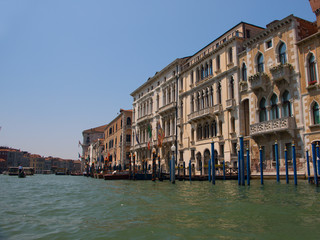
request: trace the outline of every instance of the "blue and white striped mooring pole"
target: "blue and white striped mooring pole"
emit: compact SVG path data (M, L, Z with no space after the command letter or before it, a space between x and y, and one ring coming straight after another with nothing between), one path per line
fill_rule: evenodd
M317 153L317 163L318 177L320 174L320 158L319 160L320 157L319 146L317 143L316 147Z
M293 160L294 176L294 184L297 185L297 175L296 160L296 152L295 145L296 144L292 143L292 152Z
M277 182L280 182L279 171L279 159L278 148L278 144L276 140L275 143L275 150L276 166L276 176Z
M309 154L308 150L306 150L306 154L307 164L307 169L308 179L308 183L310 183L310 167L309 158Z
M316 160L317 156L316 155L316 144L314 143L312 143L312 157L313 161L314 177L314 182L317 187L318 185L317 169L316 165L317 167Z
M286 183L288 184L289 183L288 168L288 154L286 146L284 151L285 155L285 162L286 176Z
M214 156L215 158L214 153L214 141L212 141L211 144L211 154L212 152L211 157L212 155L211 159L211 163L212 177L212 184L215 185L215 163Z
M251 175L250 168L250 155L248 147L246 150L247 156L247 185L250 185L250 173Z
M263 159L262 150L261 146L259 150L260 160L260 167L261 181L261 185L265 184L263 182Z

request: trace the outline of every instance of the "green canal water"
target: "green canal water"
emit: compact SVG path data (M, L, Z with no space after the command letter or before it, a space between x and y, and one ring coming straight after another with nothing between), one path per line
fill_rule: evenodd
M272 180L265 181L265 185L261 186L259 180L252 181L250 186L238 186L237 181L217 181L215 186L208 182L178 182L174 185L167 181L163 182L139 181L108 181L83 177L46 175L29 176L23 180L13 176L0 175L0 239L17 239L21 240L36 239L166 239L320 239L320 189L301 180L294 186L292 182L288 185L283 182L279 184Z

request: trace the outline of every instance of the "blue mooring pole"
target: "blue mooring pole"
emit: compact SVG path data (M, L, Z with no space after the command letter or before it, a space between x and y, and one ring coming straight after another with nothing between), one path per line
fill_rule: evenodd
M240 136L240 152L241 168L241 185L243 185L244 187L245 183L245 171L244 156L244 145L243 138L244 137Z
M296 160L296 152L295 145L293 142L292 147L292 152L293 160L294 176L294 184L297 185L297 175Z
M172 168L171 166L172 174L172 184L175 184L175 162L174 157L174 153L173 151L172 158Z
M319 146L317 143L316 147L317 157L317 163L318 173L318 177L320 174L320 162L319 158L320 158Z
M278 148L278 144L276 140L275 145L275 150L276 166L276 176L277 182L280 182L279 171L279 159Z
M211 182L211 158L208 163L208 181Z
M285 155L285 161L286 175L286 183L288 184L289 183L288 168L288 156L287 149L286 146L284 151Z
M191 159L189 162L189 179L191 183Z
M242 184L241 183L241 176L240 171L241 173L240 162L240 152L238 149L238 185Z
M312 143L312 157L313 161L314 177L314 182L316 185L317 187L318 185L318 180L317 173L316 160L317 156L316 158L316 147L315 143Z
M307 169L308 179L308 183L310 183L310 170L309 155L308 150L306 150L307 165Z
M215 158L214 153L214 143L212 140L211 145L211 154L212 152L211 157L212 155L211 159L211 163L212 177L212 184L215 185L215 163L214 156Z
M250 155L248 147L246 150L247 156L247 185L250 185L250 173L251 175L250 166Z
M172 158L170 161L169 168L169 172L170 182L172 182Z
M262 148L260 147L259 151L260 155L259 153L260 157L260 167L261 181L261 185L265 184L263 182L263 159L262 152Z

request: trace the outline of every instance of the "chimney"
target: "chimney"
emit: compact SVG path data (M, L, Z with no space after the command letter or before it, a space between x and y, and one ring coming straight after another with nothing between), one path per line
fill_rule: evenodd
M316 17L317 21L316 19L317 23L318 31L320 31L320 0L309 0L309 2L313 12L315 13Z

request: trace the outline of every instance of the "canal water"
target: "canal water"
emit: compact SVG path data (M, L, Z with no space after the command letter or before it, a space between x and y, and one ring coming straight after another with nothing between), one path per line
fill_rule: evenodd
M320 188L310 185L305 181L300 180L297 187L291 182L288 186L284 181L279 184L272 180L265 181L265 185L261 186L259 180L252 181L250 186L238 186L237 181L217 181L215 186L208 182L178 182L174 185L167 181L163 182L139 181L108 181L76 176L35 175L22 179L12 176L0 175L0 239L111 239L288 239L320 239Z

